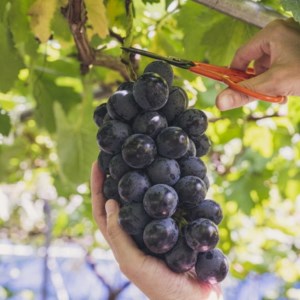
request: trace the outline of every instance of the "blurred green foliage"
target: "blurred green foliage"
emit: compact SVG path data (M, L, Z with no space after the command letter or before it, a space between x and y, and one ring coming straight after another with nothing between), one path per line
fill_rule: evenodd
M91 163L97 158L96 128L91 114L98 104L106 101L110 95L124 79L118 71L100 66L93 66L85 76L81 75L77 51L67 21L60 12L60 8L66 5L68 1L5 0L0 3L0 183L0 236L17 241L42 244L45 225L42 201L50 202L54 238L73 238L88 249L97 243L104 243L93 234L96 228L91 215L90 193L88 184ZM232 275L242 279L250 272L274 272L286 281L287 286L300 279L300 263L298 255L300 247L300 167L300 103L298 97L291 97L285 106L258 102L227 112L220 112L214 105L216 95L224 86L211 80L174 68L176 85L182 86L188 93L191 105L204 110L210 119L208 134L212 142L212 148L208 156L204 158L208 166L211 183L209 196L221 203L225 217L220 226L220 248L229 255ZM163 55L171 55L196 60L207 60L214 64L229 65L236 49L251 37L258 29L250 25L221 14L191 1L168 0L162 1L134 1L134 25L131 31L132 44ZM117 58L121 55L120 40L128 35L126 9L122 0L90 1L86 5L103 4L102 13L105 19L98 23L97 18L88 19L87 33L90 45L97 49L106 46L101 52ZM298 14L296 4L286 0L282 2L266 0L261 2L284 14L284 8ZM142 73L145 66L151 61L147 58L139 58L137 72ZM89 29L97 27L101 34ZM37 22L43 18L42 26Z

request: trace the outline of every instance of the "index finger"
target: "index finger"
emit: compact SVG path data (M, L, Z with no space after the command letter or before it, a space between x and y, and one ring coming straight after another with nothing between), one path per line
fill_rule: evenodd
M105 175L100 169L97 162L92 163L91 176L91 180L90 185L91 183L92 205L93 215L96 222L105 238L107 237L106 230L107 226L106 221L105 202L106 202L103 192L103 184L105 177Z

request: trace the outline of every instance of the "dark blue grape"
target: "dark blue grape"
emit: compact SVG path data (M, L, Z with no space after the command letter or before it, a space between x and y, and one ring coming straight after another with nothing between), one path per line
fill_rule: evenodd
M153 161L151 165L149 165L147 169L147 173L150 179L153 184L157 184L159 183L166 184L171 186L173 185L179 180L180 176L180 168L178 162L175 160L162 157L159 156Z
M192 221L200 218L204 218L208 219L212 221L217 225L222 221L223 217L222 209L218 203L212 200L208 199L202 201L196 206L189 210L188 209L187 217L186 215L187 220Z
M98 127L101 127L103 124L104 118L107 113L107 110L106 103L103 103L96 107L96 109L94 111L93 117L94 121Z
M173 86L172 85L173 79L173 72L172 68L167 62L161 61L157 60L159 61L154 61L147 65L144 71L144 73L146 73L151 72L156 73L164 79L165 79L169 87Z
M104 197L108 200L109 199L113 199L118 201L120 200L120 196L118 192L118 181L117 181L111 177L107 177L104 181L103 190Z
M168 126L168 124L166 118L157 112L155 111L147 111L149 112L144 112L139 114L135 119L132 126L134 132L136 133L140 133L148 135L153 138L154 138L158 135L160 131Z
M185 154L182 158L185 158L192 157L196 156L196 150L194 142L193 143L192 139L189 139L189 143L187 152Z
M134 85L133 90L133 94L136 102L143 110L148 111L152 111L157 110L163 107L167 101L169 91L168 86L166 81L157 74L149 72L150 73L145 73L138 78Z
M112 121L107 121L98 132L97 135L97 140L100 147L103 151L112 154L116 154L120 152L121 150L122 145L126 139L130 136L132 132L130 126L122 122L115 120L110 120Z
M195 265L197 260L197 256L198 252L190 248L187 244L185 240L186 239L181 236L180 236L176 244L170 251L165 254L165 261L169 268L175 272L177 273L181 273L186 272L193 268Z
M122 177L119 182L118 187L118 191L121 197L125 203L138 202L142 202L143 200L144 195L148 189L151 185L150 181L148 177L144 172L140 171L131 171L122 176Z
M157 184L150 187L146 192L144 196L143 201L144 207L147 213L153 218L158 219L166 218L170 217L175 213L178 202L178 196L175 190L171 187L165 184Z
M127 81L129 82L125 82L121 83L117 90L118 91L122 91L124 90L132 92L133 91L133 87L134 83L133 81Z
M196 251L201 252L207 251L213 249L217 244L219 240L219 235L217 226L213 222L208 219L201 218L193 221L186 225L184 229L184 235L188 246Z
M181 128L177 127L169 127L162 130L157 137L156 142L159 154L162 156L173 159L177 159L182 157L187 151L189 146L189 139L187 135Z
M178 227L175 221L171 218L165 218L167 219L154 220L147 224L144 230L143 236L144 242L148 249L154 253L160 254L168 252L176 243L178 239L179 231Z
M229 270L229 266L228 261L226 257L221 250L216 248L207 252L201 253L198 254L197 260L195 268L197 276L200 281L205 282L212 284L215 284L224 280Z
M175 126L181 127L191 138L194 136L198 136L204 133L206 130L208 126L208 122L206 114L202 111L197 109L188 109L181 113L175 121Z
M151 164L154 160L157 153L156 145L152 138L146 135L142 134L134 134L126 139L122 147L122 156L124 160L130 167L135 168L143 168Z
M142 233L145 227L151 220L150 216L145 211L142 203L131 203L127 205L125 205L120 209L119 214L119 222L122 227L128 234L132 235L136 235Z
M136 103L134 98L132 92L127 91L125 90L121 90L123 91L118 91L113 94L108 100L107 105L107 110L111 118L114 119L127 122L131 121L139 112L139 107Z
M179 160L179 163L182 177L187 176L196 176L202 179L206 176L207 170L207 169L204 163L200 158L196 157L187 157L189 158L184 158Z
M165 116L168 122L170 123L184 111L188 106L188 97L185 91L181 88L176 86L173 86L170 88L168 100L164 107L160 110Z
M208 190L210 186L210 182L208 177L207 176L207 175L202 179L204 183L207 190Z
M98 165L101 171L102 170L105 174L109 173L109 165L110 161L113 156L112 154L107 153L103 151L100 151L97 159Z
M188 208L194 207L204 200L207 192L204 182L198 177L194 176L186 176L184 177L183 177L176 183L174 187L177 193L179 198L179 202L180 206Z
M196 151L196 156L200 157L205 155L209 152L211 145L209 138L204 134L200 135L202 136L195 136L191 137L195 145Z
M122 157L121 153L119 153L112 157L109 163L109 172L111 176L112 177L117 180L121 180L119 179L126 173L132 169L125 163L125 162Z

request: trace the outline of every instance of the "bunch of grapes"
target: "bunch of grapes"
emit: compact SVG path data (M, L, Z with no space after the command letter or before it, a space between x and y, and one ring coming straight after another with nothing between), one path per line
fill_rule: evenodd
M213 283L220 282L226 277L228 270L228 262L221 250L215 248L219 240L218 225L222 219L222 211L218 203L205 197L210 184L207 175L207 169L200 157L205 155L210 147L210 141L205 134L208 124L207 117L203 111L188 107L188 96L182 88L173 85L173 72L170 65L161 61L154 61L146 67L143 74L134 82L126 82L120 85L117 91L103 104L97 107L94 113L94 120L99 127L97 140L101 150L98 157L99 166L106 174L103 190L106 199L116 199L120 205L119 221L124 230L132 237L140 249L146 253L162 259L171 270L178 273L186 272L193 268L201 281Z

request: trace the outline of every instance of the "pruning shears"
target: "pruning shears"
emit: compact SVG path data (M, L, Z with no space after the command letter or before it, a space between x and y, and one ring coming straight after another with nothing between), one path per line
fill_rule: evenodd
M186 69L192 72L224 83L230 88L254 98L269 102L277 103L281 103L285 101L285 97L281 96L271 96L256 92L249 89L238 84L240 82L251 78L256 76L253 68L249 68L245 71L234 69L227 67L218 66L205 63L192 61L169 56L163 56L147 51L131 47L120 47L126 51L155 59L160 60L167 62L172 65L181 68Z

